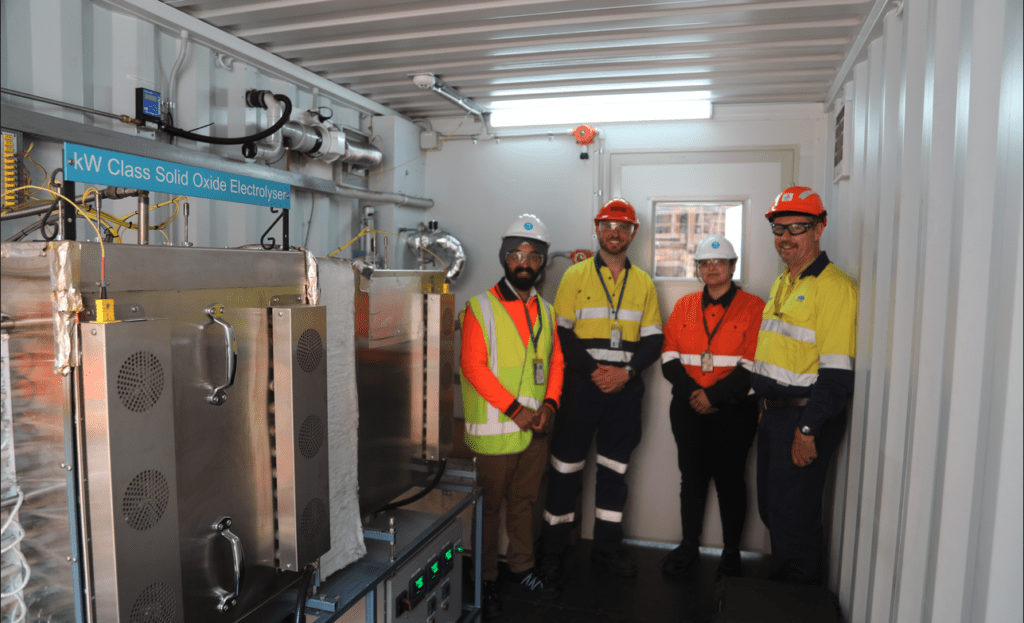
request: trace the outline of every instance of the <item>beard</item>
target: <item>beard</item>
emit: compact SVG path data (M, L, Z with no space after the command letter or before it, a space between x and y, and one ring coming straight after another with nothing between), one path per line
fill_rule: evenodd
M538 276L538 272L526 266L521 266L513 273L506 264L505 271L505 275L507 279L516 290L527 291L536 283Z

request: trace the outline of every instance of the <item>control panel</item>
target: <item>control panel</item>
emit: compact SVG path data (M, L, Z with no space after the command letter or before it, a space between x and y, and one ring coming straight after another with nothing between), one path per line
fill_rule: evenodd
M442 532L422 546L387 582L385 594L385 622L390 623L454 623L462 617L462 557L461 553L462 519L454 518Z

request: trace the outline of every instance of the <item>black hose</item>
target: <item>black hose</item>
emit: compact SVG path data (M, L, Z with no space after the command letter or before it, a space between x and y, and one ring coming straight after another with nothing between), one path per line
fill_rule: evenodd
M276 94L275 98L284 104L284 111L280 120L265 130L249 136L232 138L223 138L200 135L165 124L160 124L160 129L170 135L200 142L224 145L235 145L255 142L271 135L280 130L289 121L292 110L292 102L287 96Z
M431 482L425 489L410 497L385 505L373 513L374 516L384 512L410 504L421 499L431 492L440 482L446 468L446 458L441 462L437 473Z
M55 225L52 236L47 234L46 226L50 217L59 206L61 200L60 197L56 197L51 204L50 208L44 215L40 221L42 223L40 227L43 239L47 241L51 241L55 239L59 232L59 223ZM63 168L61 167L54 170L49 177L49 185L51 188L56 185L55 178L59 172L63 178ZM58 213L58 222L61 217L61 213Z
M49 209L40 220L41 235L45 241L51 241L55 239L59 232L58 224L54 225L53 235L47 234L46 226L50 217L57 208L61 200L57 197L51 204ZM58 219L61 217L58 213Z
M313 574L315 570L315 565L309 564L303 571L303 575L299 585L299 589L296 604L296 615L294 621L296 623L305 623L305 615L307 595Z

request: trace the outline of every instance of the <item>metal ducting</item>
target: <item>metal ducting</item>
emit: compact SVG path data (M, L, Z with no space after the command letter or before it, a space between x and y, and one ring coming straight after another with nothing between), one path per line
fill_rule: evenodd
M450 284L454 284L463 272L466 260L466 256L462 243L456 238L444 230L438 228L438 223L435 219L427 224L420 223L417 229L411 230L401 230L406 237L411 249L419 259L421 267L431 262L432 258L424 249L438 255L446 265L446 281Z
M296 119L287 121L281 130L255 144L243 145L243 156L261 161L276 162L284 153L286 148L329 163L340 161L364 169L380 166L383 161L383 152L353 132L339 128L328 120L316 116L308 111L295 114ZM250 107L261 107L267 110L267 128L281 120L282 108L272 92L249 92L246 99Z

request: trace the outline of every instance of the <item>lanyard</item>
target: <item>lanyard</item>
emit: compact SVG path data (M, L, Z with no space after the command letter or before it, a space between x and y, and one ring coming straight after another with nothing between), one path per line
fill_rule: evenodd
M614 307L613 314L614 312L614 319L617 324L618 320L618 314L621 307L623 296L628 282L629 268L625 268L625 272L624 281L621 288L618 303L618 305ZM598 271L599 281L600 281L604 290L610 309L613 303L612 298L599 270Z
M534 345L535 353L538 353L538 343L540 335L543 330L543 310L542 310L539 298L538 299L538 326L536 334L534 333L529 313L527 302L523 301L525 315L528 327L528 332Z
M713 331L709 331L705 310L702 309L702 319L704 324L705 332L708 338L707 349L710 352L711 343L715 335L719 329L723 321L728 309L728 306L723 306L723 313Z

